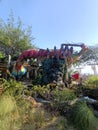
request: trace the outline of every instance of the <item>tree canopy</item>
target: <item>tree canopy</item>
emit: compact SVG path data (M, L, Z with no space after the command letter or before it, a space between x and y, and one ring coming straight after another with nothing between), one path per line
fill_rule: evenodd
M22 52L27 49L34 48L35 48L35 44L34 46L32 43L34 39L34 37L32 35L32 28L33 27L29 26L28 27L24 29L23 26L23 24L20 18L17 19L17 22L15 22L15 20L12 11L11 14L10 14L8 19L7 22L4 22L1 18L0 21L0 46L1 52L2 50L5 54L6 55L11 54L9 55L13 55L12 56L20 54Z
M87 47L87 51L83 54L80 62L86 64L84 63L89 64L98 64L98 45L94 45L96 46L89 46Z

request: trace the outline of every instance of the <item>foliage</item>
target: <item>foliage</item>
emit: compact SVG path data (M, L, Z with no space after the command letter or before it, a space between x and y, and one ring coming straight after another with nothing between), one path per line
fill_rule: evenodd
M22 93L23 87L21 83L14 80L10 80L8 81L4 79L0 79L0 87L4 88L3 89L3 93L0 100L0 128L2 128L2 130L14 130L18 129L25 130L45 129L52 128L58 130L68 129L68 125L66 119L52 116L51 114L44 110L44 108L35 108L31 105L33 104L27 100L23 99ZM32 90L36 93L39 93L43 95L45 94L49 94L50 90L50 86L48 85L46 86L42 86L44 87L38 86L33 86L35 87L30 90L34 89ZM6 125L5 123L6 121Z
M7 23L5 22L1 19L0 22L0 46L3 47L4 50L7 55L10 54L13 56L17 53L18 55L24 50L29 49L34 47L34 45L32 45L32 40L33 42L34 38L32 35L32 30L31 26L28 26L28 27L24 29L23 26L22 21L21 21L19 17L17 21L17 23L15 20L12 12L11 12L8 19Z
M68 124L66 118L62 118L59 123L58 126L59 124L59 130L65 130L66 129L67 130L68 126Z
M43 109L45 108L34 108L31 103L26 100L22 99L22 98L16 102L15 97L6 95L8 96L3 95L1 98L0 103L0 128L3 130L14 130L18 129L25 130L33 130L40 129L44 130L50 128L54 128L54 130L62 130L68 127L67 122L67 120L63 117L55 117L53 116L45 110Z
M16 126L17 127L20 127L20 122L18 121L19 119L19 115L18 108L16 104L16 102L14 98L15 97L9 96L5 96L5 95L1 97L0 100L0 128L3 130L14 130Z
M1 85L0 87L4 88L3 89L3 93L0 100L0 117L3 117L1 118L0 119L0 128L2 128L2 130L7 130L5 129L10 130L23 129L25 128L27 123L29 124L28 129L30 129L35 130L37 126L39 129L44 122L43 114L39 112L32 113L32 104L28 101L23 99L22 97L22 93L23 87L22 89L22 84L17 82L18 81L13 80L7 81L4 79L1 80ZM6 126L5 124L6 121ZM33 122L34 124L31 123Z
M98 86L98 76L89 76L84 82L84 87L87 88L92 88L90 89L97 88Z
M5 57L3 53L1 51L0 53L0 59L4 58Z
M97 130L98 128L97 127L97 123L98 119L96 118L95 117L92 111L86 104L87 103L81 102L77 102L74 107L73 109L72 120L73 123L77 129L82 130Z
M64 112L64 111L69 109L68 105L70 101L74 100L75 98L76 100L76 96L74 92L75 91L73 91L69 89L65 89L62 91L61 91L57 89L53 91L52 94L54 98L54 99L51 104L51 105L54 109L59 110L62 112L60 113Z
M23 90L24 89L22 84L20 83L22 82L18 82L15 80L10 79L9 81L8 81L4 79L0 79L1 83L0 87L3 89L3 95L8 95L13 96L17 101L20 97L21 98Z
M36 97L37 97L38 93L39 94L43 96L45 96L49 94L50 90L50 86L48 85L41 86L39 85L35 85L33 88L33 96Z
M34 79L33 84L35 85L38 84L36 85L41 84L41 80L42 76L41 74L37 74L37 77Z
M66 88L61 91L58 89L56 89L53 91L54 99L59 102L62 101L70 101L76 98L74 91L73 91L69 89Z

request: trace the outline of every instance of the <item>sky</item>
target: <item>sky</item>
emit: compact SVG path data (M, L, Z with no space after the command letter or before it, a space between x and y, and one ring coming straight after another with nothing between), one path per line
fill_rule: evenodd
M55 45L58 49L62 43L84 43L88 46L90 45L94 45L98 44L98 0L0 0L0 18L4 20L6 22L8 18L11 11L12 9L14 16L17 22L18 17L20 17L22 21L24 26L32 26L32 35L36 38L33 42L37 47L42 48L44 49L49 48L53 49Z

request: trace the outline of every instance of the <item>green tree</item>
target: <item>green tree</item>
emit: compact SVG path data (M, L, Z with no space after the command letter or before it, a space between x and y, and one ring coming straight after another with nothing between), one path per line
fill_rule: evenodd
M16 23L12 12L11 12L7 21L8 22L4 22L1 18L0 23L0 47L4 49L3 50L7 55L10 54L13 56L17 54L19 54L25 50L32 48L35 48L35 44L34 46L32 43L34 39L34 37L32 35L32 28L33 27L29 26L28 27L24 29L23 26L22 22L20 18L18 18L17 23Z

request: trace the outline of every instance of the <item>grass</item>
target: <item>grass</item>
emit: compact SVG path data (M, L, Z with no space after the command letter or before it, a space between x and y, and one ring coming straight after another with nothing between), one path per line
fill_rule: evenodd
M3 130L14 130L14 128L19 126L20 124L18 121L19 117L18 106L17 108L16 102L14 98L10 96L2 96L0 99L0 128Z
M0 129L3 130L70 130L67 128L69 128L66 117L60 116L55 116L46 110L42 107L38 107L34 108L31 103L27 101L22 99L17 103L14 97L10 96L6 95L8 96L3 95L0 100Z
M12 81L4 81L2 87L6 90L2 95L0 98L0 126L1 130L74 130L73 126L70 126L66 117L62 116L59 114L56 115L49 111L45 110L43 106L38 107L34 108L32 104L28 101L23 99L21 95L21 94L23 87L21 84L11 80ZM73 110L72 116L72 121L75 127L76 127L75 130L98 130L97 125L97 121L98 121L95 117L92 111L86 104L82 102L79 102L74 105ZM57 89L50 92L52 93L53 99L52 106L55 113L55 110L59 109L68 110L66 102L69 102L77 98L76 97L75 92L69 89L65 89L62 91L61 91ZM43 87L35 87L35 92L40 92L41 94L48 93L48 88Z
M78 130L98 130L97 123L98 120L94 115L92 111L86 104L87 103L81 102L77 102L79 103L76 103L73 109L72 121L75 126Z

